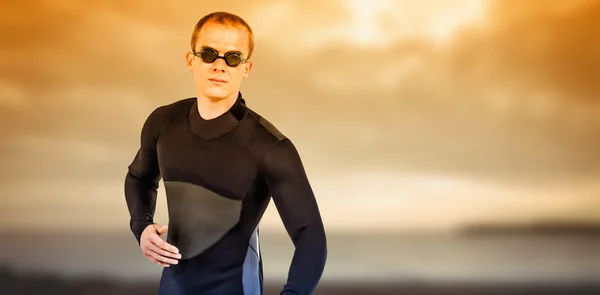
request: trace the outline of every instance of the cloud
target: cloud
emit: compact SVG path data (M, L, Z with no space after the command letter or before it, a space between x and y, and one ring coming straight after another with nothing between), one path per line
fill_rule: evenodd
M600 15L600 1L574 1L571 6L554 2L550 4L546 1L529 1L520 5L513 5L508 1L496 1L496 5L491 5L489 25L481 36L466 39L463 46L458 46L458 51L465 61L477 58L478 62L469 64L492 69L479 74L485 74L484 78L516 90L521 89L532 92L540 90L577 103L589 101L598 102L600 90L594 84L594 77L600 73L600 54L598 50L600 43L595 36L600 26L598 19ZM467 51L471 46L478 50Z
M597 63L600 55L593 31L598 31L599 1L578 1L576 6L558 7L539 0L518 3L495 1L479 20L476 9L459 10L460 5L447 4L452 14L410 1L396 2L389 12L420 13L422 22L413 32L381 16L379 25L390 33L389 42L372 44L349 42L353 15L330 1L321 10L314 10L315 2L265 2L230 1L206 6L197 1L181 2L178 6L137 1L119 2L35 1L7 4L0 11L4 55L0 56L0 135L11 140L0 141L0 160L7 168L0 171L4 183L18 183L11 194L20 191L25 195L44 197L42 188L28 191L26 184L67 183L78 178L92 189L100 182L118 183L137 148L142 122L154 107L193 95L192 79L185 70L183 55L189 45L189 35L197 19L209 11L232 9L248 19L255 29L257 43L252 73L242 88L249 106L269 119L296 142L312 178L322 180L318 186L325 198L335 198L331 174L340 176L339 185L351 178L357 185L364 175L364 189L351 189L367 193L381 184L373 175L387 174L386 182L402 178L405 183L424 181L434 174L447 181L467 179L474 195L500 186L501 190L494 199L531 192L531 200L542 200L540 188L548 184L570 186L579 193L582 181L600 176L600 111ZM469 21L439 41L434 19L450 18L467 11ZM596 197L593 190L583 200L565 192L551 196L572 199L571 204L586 203ZM430 195L428 183L422 185L419 196ZM59 189L75 199L77 189ZM472 183L493 183L481 187Z
M129 18L100 5L87 7L75 3L71 6L50 5L41 1L30 6L19 6L19 11L7 12L19 15L22 10L35 17L31 19L16 19L10 24L10 30L8 54L2 56L2 69L4 74L0 78L26 90L34 100L41 95L48 93L59 92L72 85L93 87L116 88L126 88L136 84L141 92L149 85L162 85L162 74L176 58L164 57L164 52L179 47L184 47L182 42L175 42L181 34L167 25L163 27L135 18ZM183 74L183 52L179 58Z
M321 120L320 126L297 133L303 138L319 138L318 143L331 142L328 150L313 150L324 155L321 160L334 162L349 169L400 169L454 173L481 174L518 181L545 181L551 178L597 177L600 172L600 162L597 156L600 120L600 90L593 78L599 76L597 63L600 53L593 32L598 26L600 1L589 1L567 10L558 10L544 2L522 4L528 8L510 7L521 13L506 16L493 5L483 25L464 28L445 45L423 39L398 39L391 47L373 48L326 46L299 56L295 62L299 66L287 72L295 79L291 83L282 78L276 82L292 89L292 93L280 93L302 111L302 117ZM308 103L294 104L297 99Z
M323 43L318 50L295 49L279 39L302 43L301 34L329 36L326 29L332 25L352 20L350 12L337 6L312 12L313 3L265 2L263 6L252 6L233 1L226 4L237 8L241 15L247 15L261 39L255 57L255 68L243 88L250 105L278 124L312 156L333 161L330 165L352 169L366 166L376 169L417 169L454 172L520 175L584 174L600 170L595 154L598 146L598 108L595 101L599 94L593 78L600 67L593 66L600 56L593 49L597 45L592 33L597 26L598 1L579 2L579 7L558 9L543 2L530 2L505 8L508 2L495 2L487 12L485 22L465 27L445 43L441 44L423 37L398 35L388 47L368 48L345 43ZM3 121L14 123L0 128L4 135L22 132L64 134L75 138L134 143L130 139L153 106L192 95L192 82L183 66L183 53L186 49L190 31L198 16L220 7L179 6L143 5L137 2L122 4L100 2L84 6L78 2L64 2L65 6L43 2L26 2L21 6L14 5L4 11L4 22L14 28L9 32L8 54L2 57L3 108ZM427 16L425 7L403 2L388 11L403 8ZM39 17L28 20L13 17L26 11ZM311 138L318 138L329 148L305 143ZM32 29L40 36L35 43L26 37ZM298 127L303 119L309 119L319 125ZM278 111L283 107L299 110L292 115ZM262 23L260 19L269 14L279 15ZM452 18L439 10L430 13ZM126 119L129 129L119 128ZM447 8L459 11L452 2Z

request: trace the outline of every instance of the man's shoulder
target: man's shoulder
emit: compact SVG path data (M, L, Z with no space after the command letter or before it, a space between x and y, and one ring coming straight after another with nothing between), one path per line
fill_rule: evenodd
M255 128L255 135L260 137L264 137L270 139L270 141L275 142L283 140L287 138L285 134L270 121L252 109L248 108L248 114L254 122Z
M258 163L259 163L267 152L278 143L289 138L274 124L269 120L250 108L246 108L248 113L242 124L238 128L239 133L245 143L247 148Z
M155 107L148 117L147 121L149 129L156 138L158 138L162 132L168 129L176 123L179 122L187 116L192 105L193 105L195 98L185 98L166 104Z
M185 98L170 103L161 105L155 108L153 112L155 117L163 118L184 116L187 115L189 110L193 104L196 98Z
M155 108L152 113L153 119L160 129L164 129L165 127L174 123L182 119L189 114L189 111L194 102L195 98L185 98L166 104L161 105Z

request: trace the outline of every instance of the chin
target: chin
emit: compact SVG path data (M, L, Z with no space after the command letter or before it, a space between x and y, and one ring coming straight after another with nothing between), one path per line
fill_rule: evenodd
M214 100L220 100L225 99L232 95L231 91L216 87L210 87L212 88L205 89L202 91L205 96Z

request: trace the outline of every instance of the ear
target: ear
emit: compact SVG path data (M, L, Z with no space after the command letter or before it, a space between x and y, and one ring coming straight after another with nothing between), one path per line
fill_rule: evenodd
M252 68L253 64L250 60L249 62L245 63L244 66L244 73L243 77L244 79L248 78L249 73Z
M188 70L188 71L192 71L194 55L189 50L186 54L185 59L186 57L186 66Z

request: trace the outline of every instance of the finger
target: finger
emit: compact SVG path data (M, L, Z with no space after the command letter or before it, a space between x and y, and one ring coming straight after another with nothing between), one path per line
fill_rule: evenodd
M157 228L157 231L161 234L162 234L168 231L168 227L167 225L163 225L162 227Z
M154 224L154 228L156 231L157 232L162 234L163 233L167 231L169 226L165 225Z
M168 243L161 238L157 235L152 235L151 237L150 235L151 242L160 248L171 252L174 253L179 253L179 250L174 246Z
M158 246L154 244L151 244L148 246L148 250L151 250L157 253L162 256L176 259L180 259L181 258L181 254L177 253L173 253L169 251L159 248Z
M145 255L151 262L160 266L167 267L171 266L170 265L165 263L160 263L162 262L158 261L153 257L149 254L145 254Z
M171 259L167 257L163 256L156 252L151 250L150 249L147 253L153 257L156 260L161 263L170 264L178 264L178 261L174 259Z

